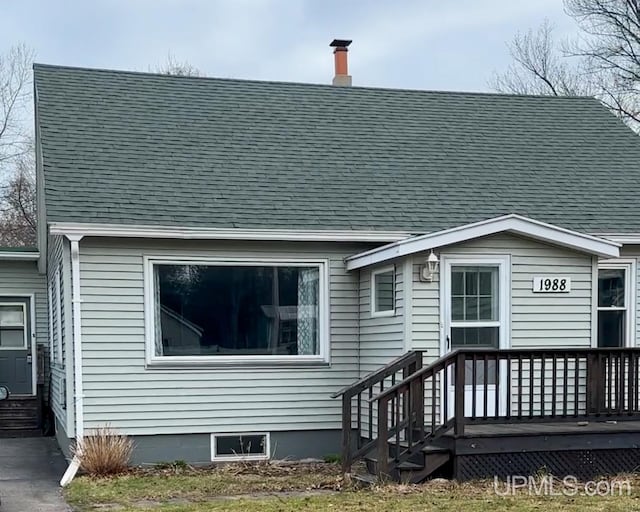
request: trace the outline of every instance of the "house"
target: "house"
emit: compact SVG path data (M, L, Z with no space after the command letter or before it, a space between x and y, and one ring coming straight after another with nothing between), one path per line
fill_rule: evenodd
M172 76L43 65L34 65L39 233L38 252L0 254L1 283L0 342L36 361L29 334L51 354L46 380L58 443L67 454L71 442L105 423L135 438L134 463L181 459L195 463L241 458L306 458L341 453L346 470L365 455L371 471L419 480L448 466L460 479L491 474L510 464L513 471L572 468L587 457L592 471L626 469L640 439L637 325L640 236L640 139L594 99L579 97L541 97L352 87L346 64L348 41L335 41L336 85L323 85ZM37 386L21 387L23 381L8 384L29 395Z

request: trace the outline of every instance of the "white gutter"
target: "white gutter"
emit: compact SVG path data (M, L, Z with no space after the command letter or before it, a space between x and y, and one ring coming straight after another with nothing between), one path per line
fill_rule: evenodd
M640 234L636 233L626 233L628 234L620 233L619 234L613 233L603 233L594 235L625 245L640 245Z
M82 350L81 339L82 335L81 312L81 297L80 274L79 247L79 241L83 238L82 235L66 235L70 242L71 258L72 300L73 322L73 341L75 397L74 401L75 411L75 434L76 444L82 439L84 430L83 419L83 395L82 360ZM60 486L66 486L72 481L79 468L79 459L75 455L60 482Z
M40 254L38 251L29 252L25 251L0 251L0 260L38 261Z
M196 239L241 240L308 241L363 242L379 242L386 243L398 241L409 237L412 233L401 231L349 230L305 230L283 229L246 229L224 228L204 228L165 226L76 223L50 223L49 228L50 235L113 237Z

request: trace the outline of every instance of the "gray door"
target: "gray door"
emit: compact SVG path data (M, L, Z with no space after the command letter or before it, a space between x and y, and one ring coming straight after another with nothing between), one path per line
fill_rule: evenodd
M11 299L3 297L0 301L0 385L7 386L12 394L32 394L32 366L30 320L30 308L29 299L19 298Z

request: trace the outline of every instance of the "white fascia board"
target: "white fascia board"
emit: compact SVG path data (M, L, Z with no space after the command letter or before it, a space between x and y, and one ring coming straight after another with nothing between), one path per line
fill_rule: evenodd
M613 241L623 245L640 245L640 233L598 233L593 235L596 236Z
M104 237L162 238L171 239L206 239L229 240L251 240L306 241L349 242L376 242L387 243L406 239L411 233L398 231L319 230L247 229L221 228L198 228L161 226L69 223L51 223L49 228L52 235L69 235Z
M562 228L514 214L504 216L424 235L412 237L358 254L346 258L346 270L354 270L364 267L388 261L392 259L440 247L454 244L503 232L510 232L552 244L603 257L614 258L619 257L620 244L616 242Z
M0 260L7 260L30 261L38 261L40 254L39 252L24 252L18 251L14 252L8 251L0 251Z

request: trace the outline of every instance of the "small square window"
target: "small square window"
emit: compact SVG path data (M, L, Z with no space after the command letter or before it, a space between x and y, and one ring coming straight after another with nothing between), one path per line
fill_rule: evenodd
M212 434L211 438L212 450L212 460L259 460L268 459L270 454L269 437L269 433L242 433L238 434Z
M372 316L392 316L395 312L395 267L389 267L372 272Z

